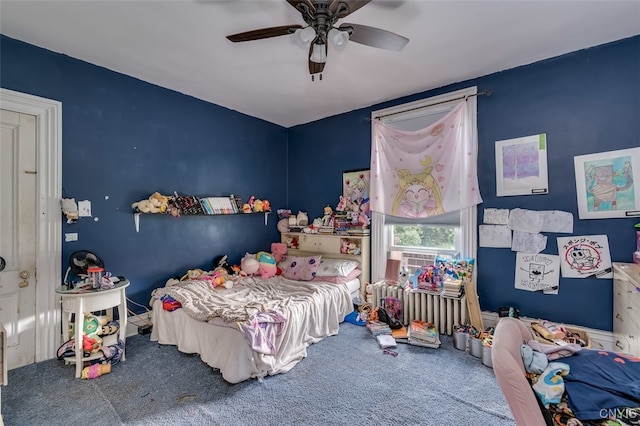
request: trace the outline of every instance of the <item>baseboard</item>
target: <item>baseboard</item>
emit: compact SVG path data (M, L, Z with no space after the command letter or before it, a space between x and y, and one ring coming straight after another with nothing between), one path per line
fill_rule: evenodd
M577 327L585 329L592 341L592 349L602 349L612 351L614 350L615 338L614 334L612 332L603 330L589 328L581 326L576 326L569 324L564 324L570 327ZM483 322L485 327L495 327L495 326L500 318L496 312L482 311ZM540 319L524 317L518 318L523 321L530 328L531 322L539 322Z
M142 314L133 315L129 315L127 319L127 325L126 336L130 337L138 334L138 327L151 323L152 323L152 310Z

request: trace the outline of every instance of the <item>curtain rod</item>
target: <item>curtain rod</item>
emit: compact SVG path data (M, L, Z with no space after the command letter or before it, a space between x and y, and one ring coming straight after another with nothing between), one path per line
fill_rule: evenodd
M396 112L377 116L373 118L378 120L384 117L400 114L406 113L412 111L430 107L441 104L451 102L456 100L465 99L465 100L469 97L474 96L478 96L482 95L491 96L493 90L489 89L473 94L467 95L430 104L408 109L401 111ZM368 120L371 121L370 117Z

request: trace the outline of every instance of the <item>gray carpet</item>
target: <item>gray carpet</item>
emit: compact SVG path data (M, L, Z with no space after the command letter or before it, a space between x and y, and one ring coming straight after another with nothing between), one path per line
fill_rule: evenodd
M2 389L2 409L5 425L231 425L390 425L513 425L514 421L491 369L469 354L453 348L451 336L441 336L442 345L438 350L400 344L397 357L383 354L375 340L364 327L343 323L339 333L309 347L307 357L287 373L233 385L226 383L218 372L201 361L199 356L180 353L177 348L150 342L148 336L135 336L127 340L127 360L116 365L111 373L92 380L74 379L74 366L65 366L62 361L52 360L9 371L9 385Z

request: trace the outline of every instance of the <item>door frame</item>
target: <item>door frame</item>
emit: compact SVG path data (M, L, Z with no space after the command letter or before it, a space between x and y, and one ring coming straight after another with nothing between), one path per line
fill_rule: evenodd
M61 173L62 169L62 102L0 88L0 108L36 116L36 162L37 172L36 193L37 197L36 204L37 213L36 228L36 270L35 274L36 298L35 303L36 325L35 363L53 358L60 341L60 324L61 318L58 299L55 292L56 287L60 285L61 277L61 241L62 223L60 202L62 189Z

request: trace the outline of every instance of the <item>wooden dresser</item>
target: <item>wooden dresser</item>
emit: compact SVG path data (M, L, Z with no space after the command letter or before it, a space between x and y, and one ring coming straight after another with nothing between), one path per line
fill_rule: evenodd
M615 337L615 350L618 350L640 356L640 265L633 263L613 263L614 274L613 289L613 330Z

